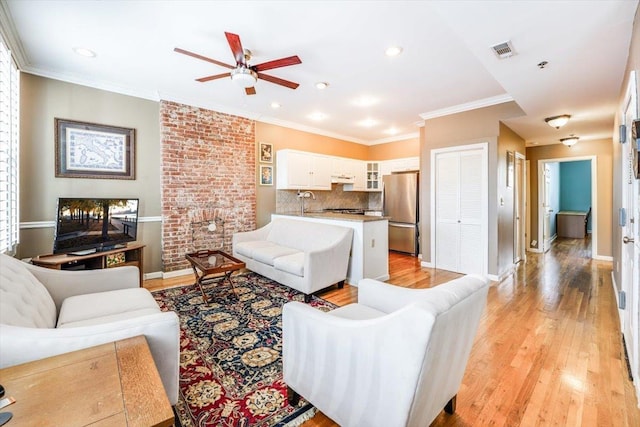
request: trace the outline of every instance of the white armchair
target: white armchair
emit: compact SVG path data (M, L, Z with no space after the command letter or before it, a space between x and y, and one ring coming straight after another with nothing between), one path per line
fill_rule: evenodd
M145 335L171 405L176 405L178 398L179 357L179 324L177 315L173 312L162 312L149 291L139 286L139 275L137 267L123 267L85 271L63 271L43 268L28 264L0 253L0 368L6 367L139 335Z
M466 276L429 289L408 289L369 279L360 280L358 290L358 303L348 305L326 313L299 302L289 302L283 306L283 366L284 380L288 387L290 403L295 404L300 395L341 426L367 427L428 426L443 409L450 413L455 412L455 402L482 313L486 304L488 280L479 276Z

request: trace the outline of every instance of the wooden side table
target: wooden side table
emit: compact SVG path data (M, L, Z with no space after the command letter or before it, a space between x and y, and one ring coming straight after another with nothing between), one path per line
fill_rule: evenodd
M13 396L17 401L2 410L14 413L10 425L32 426L55 425L68 425L83 426L91 424L101 425L146 426L172 426L174 421L174 416L144 335L127 339L6 368L0 370L0 382L6 390L6 396Z
M231 274L236 271L246 267L245 263L238 259L220 250L202 250L197 252L186 254L186 258L191 264L197 284L199 287L205 302L208 306L209 301L204 290L203 285L209 284L218 279L222 278L222 281L227 280L230 284L235 292L231 278Z

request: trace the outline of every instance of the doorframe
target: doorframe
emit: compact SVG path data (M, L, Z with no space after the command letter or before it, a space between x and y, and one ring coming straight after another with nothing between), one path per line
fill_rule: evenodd
M544 208L544 193L540 190L544 188L544 165L547 163L558 163L576 161L591 160L591 204L592 242L591 259L610 260L610 257L606 257L600 256L597 252L598 248L597 229L598 231L597 223L598 211L597 206L598 202L597 195L597 156L593 155L591 156L583 156L567 157L548 159L542 159L538 160L538 200L537 204L538 216L538 252L544 252L543 226Z
M482 158L484 169L482 190L484 193L482 208L482 244L484 248L483 255L483 275L489 275L488 268L489 261L488 232L489 182L488 142L487 142L433 149L431 150L430 163L430 242L431 264L432 268L438 268L436 264L436 224L437 220L436 215L436 159L437 155L446 153L476 150L482 150Z
M516 248L515 223L517 220L514 214L514 253L513 260L515 264L516 257L521 259L517 262L526 261L526 251L528 244L526 241L528 216L527 199L527 184L528 176L527 166L528 162L525 155L517 151L515 153L516 164L519 159L521 163L520 180L520 188L514 187L514 191L518 197L514 197L514 212L516 212L515 205L519 205L517 210L520 214L520 234L519 239L521 248ZM518 179L514 177L514 183L518 183Z

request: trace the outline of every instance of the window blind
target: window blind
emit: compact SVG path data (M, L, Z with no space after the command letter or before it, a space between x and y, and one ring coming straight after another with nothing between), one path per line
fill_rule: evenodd
M19 108L19 72L12 58L11 52L0 38L0 253L15 253L19 239Z

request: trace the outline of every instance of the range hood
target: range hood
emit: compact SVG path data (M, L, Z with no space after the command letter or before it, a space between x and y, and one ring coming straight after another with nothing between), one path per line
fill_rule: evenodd
M354 176L342 175L332 175L331 178L331 182L334 183L348 184L352 184L356 181Z

